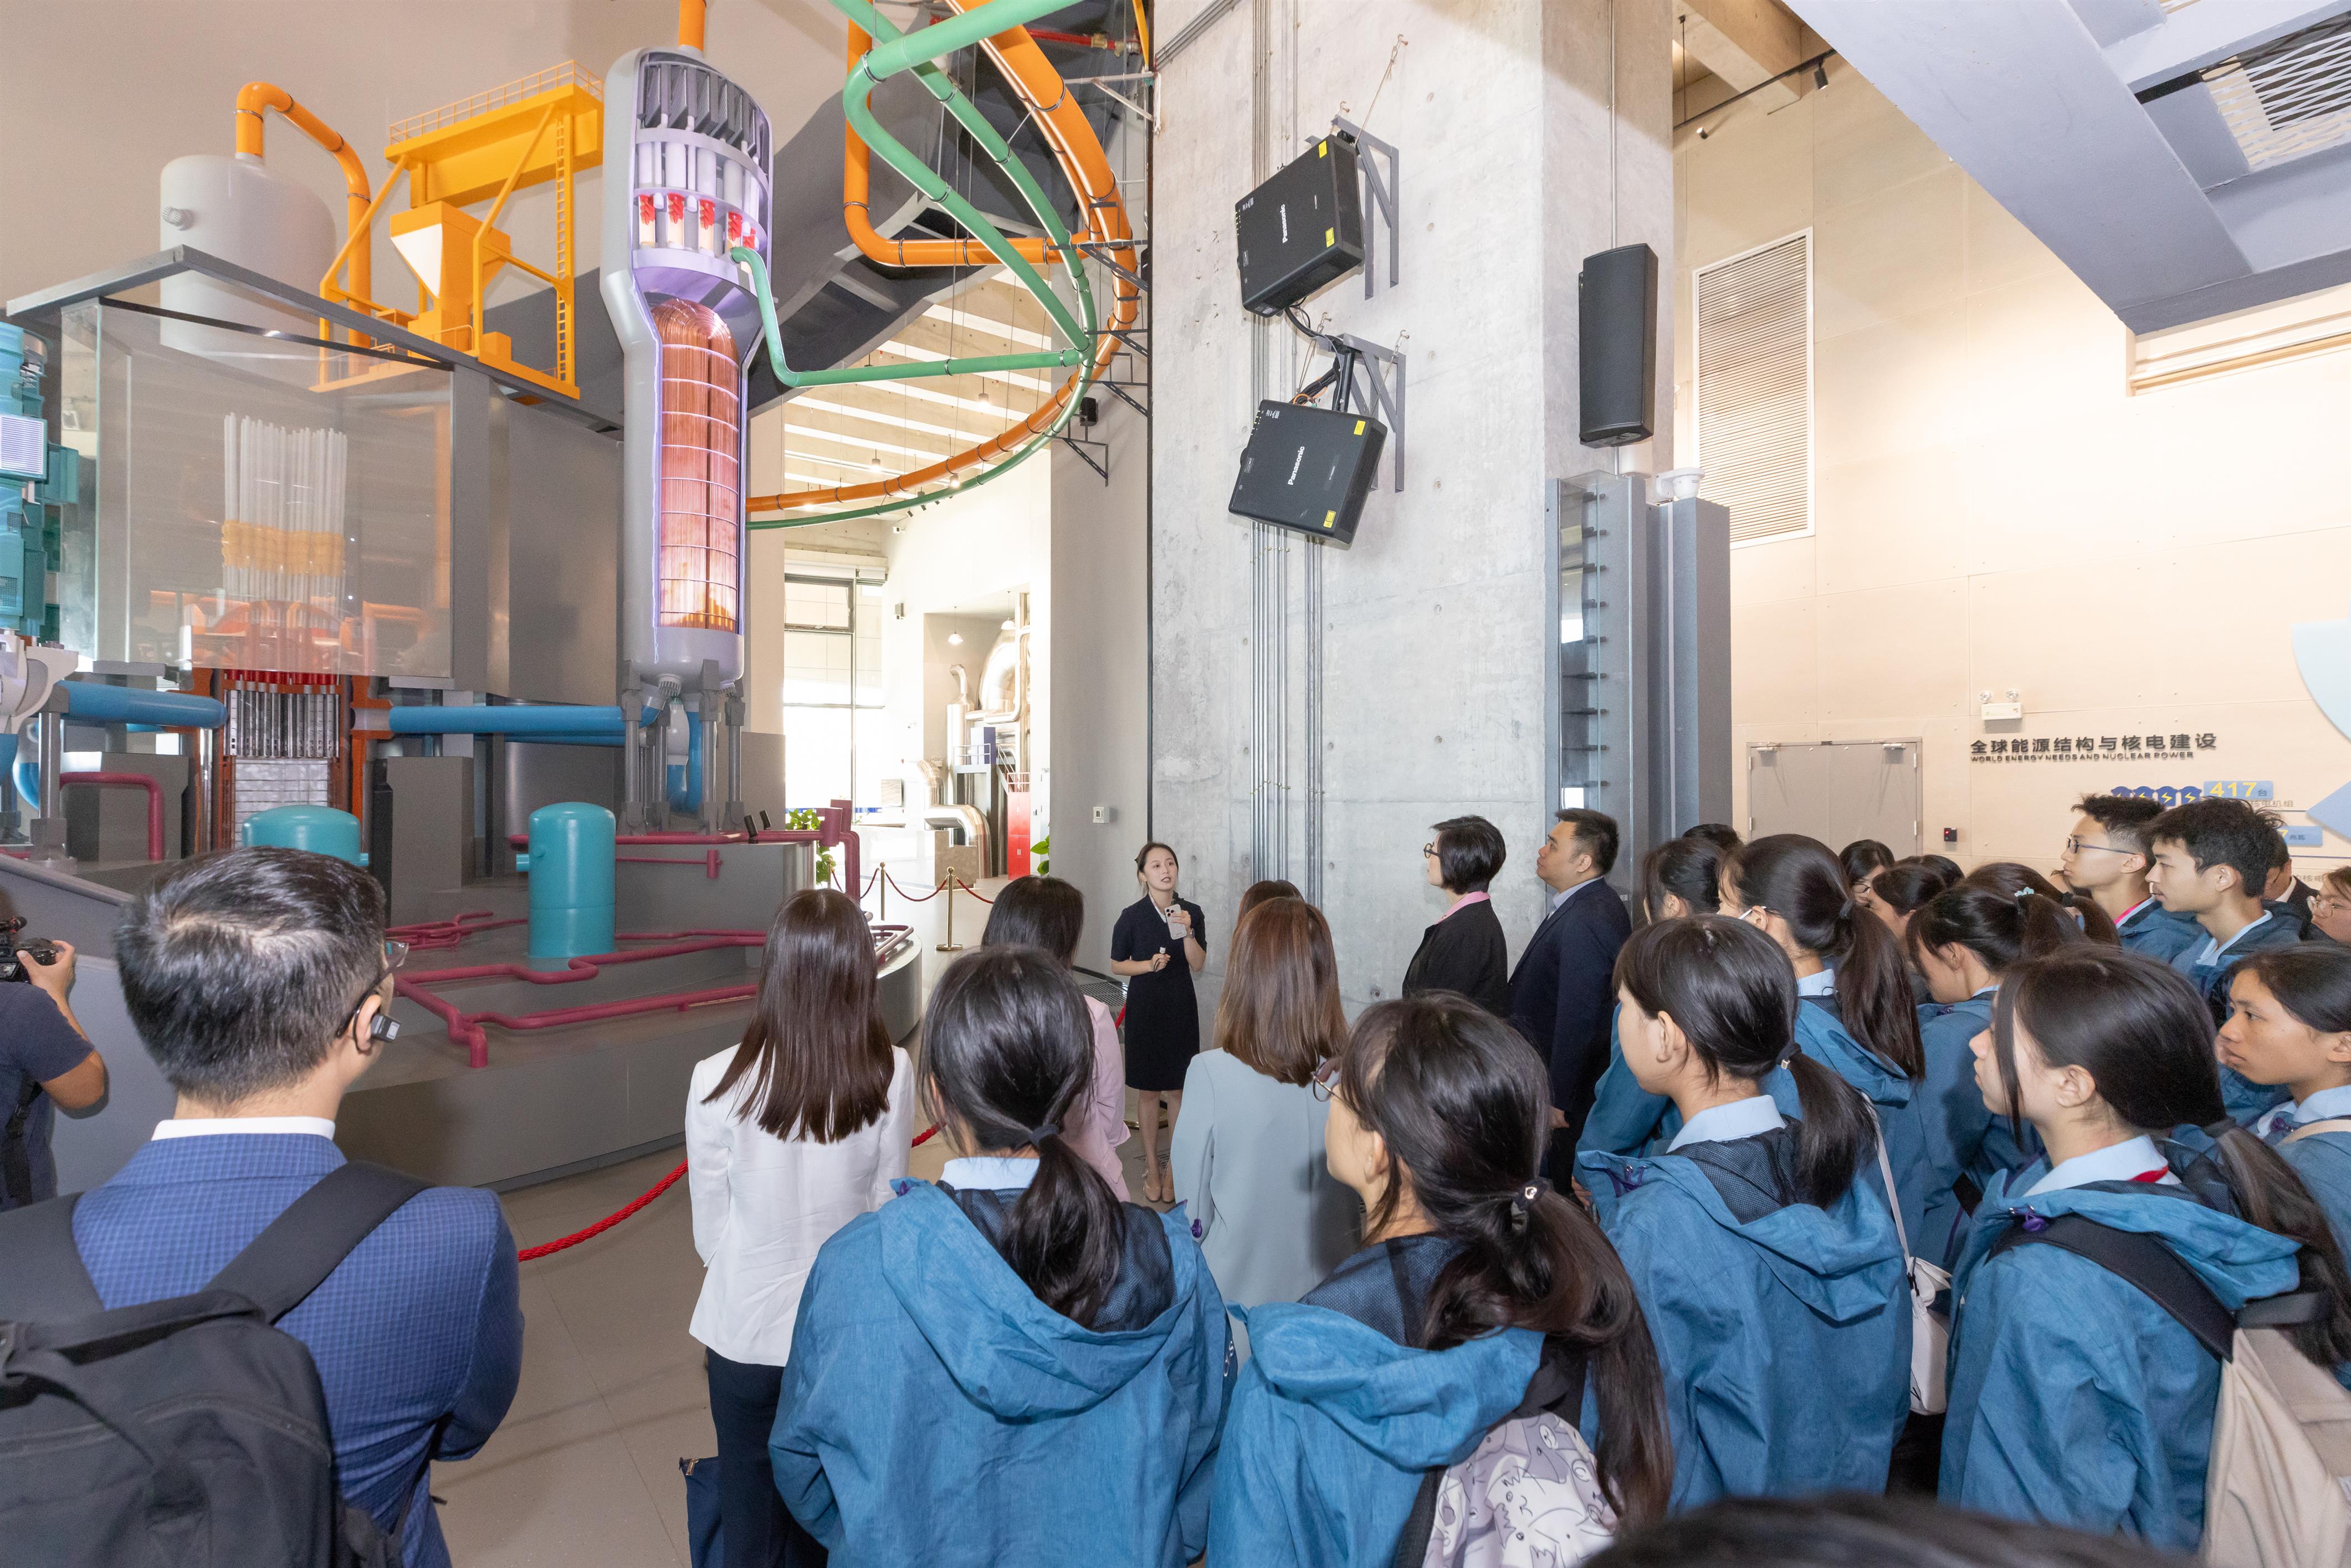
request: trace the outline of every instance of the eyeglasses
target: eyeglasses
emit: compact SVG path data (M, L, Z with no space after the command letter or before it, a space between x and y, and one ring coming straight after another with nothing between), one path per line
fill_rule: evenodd
M2065 847L2068 852L2078 853L2086 850L2095 850L2126 854L2138 854L2138 851L2111 845L2090 843L2076 836L2069 836L2065 841Z
M1314 1099L1327 1103L1334 1097L1341 1074L1341 1064L1337 1058L1323 1061L1315 1070L1311 1080L1310 1087Z
M352 1005L342 1027L348 1030L369 998L377 995L386 981L403 966L412 949L407 943L392 939L385 939L382 944L382 967Z
M387 973L397 970L403 966L412 950L408 944L398 940L387 939L382 944L384 966Z
M1436 857L1439 853L1437 847L1433 842L1423 846L1421 852L1426 857Z
M2311 909L2314 915L2324 914L2329 916L2351 908L2351 900L2339 896L2330 891L2319 893L2312 901Z

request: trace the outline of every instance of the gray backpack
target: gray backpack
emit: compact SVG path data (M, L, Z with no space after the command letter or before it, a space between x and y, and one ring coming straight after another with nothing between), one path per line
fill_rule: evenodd
M1593 1456L1574 1425L1583 1400L1585 1359L1546 1342L1544 1355L1520 1406L1492 1427L1468 1458L1425 1474L1393 1559L1395 1568L1496 1568L1530 1563L1538 1568L1570 1568L1610 1545L1617 1521L1600 1482Z

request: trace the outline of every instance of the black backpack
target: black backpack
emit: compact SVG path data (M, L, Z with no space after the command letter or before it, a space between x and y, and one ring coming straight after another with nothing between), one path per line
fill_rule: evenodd
M105 1312L72 1241L73 1196L0 1215L0 1534L9 1563L29 1568L398 1568L399 1539L339 1494L323 1391L307 1347L273 1324L302 1301L370 1232L427 1184L380 1166L353 1163L334 1170L288 1207L201 1291Z

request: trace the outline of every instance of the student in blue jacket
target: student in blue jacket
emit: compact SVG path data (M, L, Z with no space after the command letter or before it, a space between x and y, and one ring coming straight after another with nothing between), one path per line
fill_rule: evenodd
M1676 1462L1672 1505L1678 1511L1726 1496L1884 1489L1894 1446L1908 1416L1909 1300L1898 1238L1884 1202L1856 1179L1875 1161L1877 1140L1867 1103L1847 1082L1798 1049L1796 978L1783 952L1753 926L1718 915L1645 927L1624 949L1617 968L1625 1062L1646 1089L1670 1099L1685 1120L1667 1151L1648 1157L1588 1153L1578 1163L1600 1224L1623 1258L1654 1334L1665 1378ZM1761 1085L1775 1071L1793 1081L1802 1119L1789 1119Z
M2167 911L2191 915L2206 935L2170 957L2170 966L2189 978L2205 1000L2215 1029L2226 1019L2230 976L2237 965L2256 952L2300 945L2304 927L2293 910L2269 908L2262 899L2279 831L2274 820L2241 800L2206 797L2168 810L2149 823L2147 831L2155 856L2149 884ZM2284 1098L2283 1088L2252 1082L2230 1068L2220 1073L2224 1101L2231 1115L2247 1124Z
M1661 1513L1671 1473L1656 1354L1626 1272L1588 1216L1536 1179L1548 1133L1548 1074L1513 1030L1459 998L1435 994L1375 1005L1363 1015L1343 1054L1316 1080L1332 1103L1326 1146L1332 1174L1364 1197L1367 1243L1301 1301L1241 1311L1253 1354L1239 1377L1219 1458L1208 1557L1215 1565L1343 1567L1394 1562L1402 1531L1427 1477L1469 1456L1495 1426L1531 1404L1575 1403L1566 1391L1580 1377L1604 1424L1593 1485L1520 1484L1499 1500L1536 1561L1578 1562L1623 1522L1639 1523ZM1438 1495L1437 1520L1462 1520ZM1477 1498L1466 1512L1483 1516L1493 1500Z
M1644 925L1719 911L1720 871L1727 853L1711 840L1687 835L1657 844L1645 856L1640 869L1638 906ZM1642 1091L1625 1067L1615 1025L1612 1020L1611 1060L1595 1091L1595 1101L1578 1142L1578 1154L1594 1149L1629 1153L1663 1139L1658 1134L1661 1118L1671 1114L1666 1105Z
M2338 1247L2351 1250L2351 1125L2329 1126L2351 1117L2351 950L2328 943L2312 943L2255 955L2238 968L2231 981L2231 1015L2218 1037L2219 1060L2250 1080L2282 1083L2290 1098L2255 1121L2252 1129L2292 1166L2324 1209Z
M1907 1234L1921 1236L1925 1204L1933 1178L1928 1163L1923 1110L1916 1090L1924 1065L1907 963L1886 923L1854 901L1838 858L1819 841L1798 835L1773 835L1750 842L1724 862L1719 887L1719 912L1750 924L1772 939L1792 964L1802 1003L1794 1026L1798 1049L1855 1086L1871 1102L1884 1131ZM1610 1135L1604 1145L1585 1141L1583 1147L1631 1154L1669 1141L1681 1124L1672 1103L1619 1077L1606 1123ZM1786 1117L1802 1114L1796 1085L1785 1071L1773 1071L1761 1085ZM1874 1160L1863 1178L1873 1190L1885 1194Z
M1968 1219L1991 1177L2040 1154L2037 1139L2026 1128L2022 1138L1987 1109L1976 1081L1972 1040L1989 1028L2001 976L2019 962L2087 939L2044 881L2025 872L2038 886L2020 883L2014 893L2003 893L1972 876L1933 900L1914 917L1907 941L1935 999L1918 1009L1927 1074L1922 1088L1935 1185L1927 1203L1921 1253L1947 1269L1955 1260L1967 1236ZM2114 946L2110 925L2103 925L2108 946Z
M2067 888L2094 901L2114 925L2121 946L2168 963L2186 948L2201 946L2207 936L2191 914L2167 910L2149 890L2148 874L2154 860L2147 829L2165 810L2155 800L2129 795L2096 794L2084 796L2076 804L2077 816L2064 848L2060 867Z
M820 1251L800 1304L770 1455L782 1500L837 1566L1019 1563L1024 1568L1179 1568L1200 1555L1228 1390L1224 1306L1182 1216L1120 1203L1061 1130L1081 1113L1092 1082L1092 1031L1081 997L1055 958L1031 947L978 948L946 969L925 1012L925 1103L956 1150L938 1185L907 1181L897 1197L841 1228Z
M2185 977L2146 956L2081 943L2014 967L2003 979L1991 1029L1977 1040L1979 1085L1993 1112L2032 1124L2048 1151L2043 1159L1991 1181L1958 1270L1939 1496L1955 1506L2140 1537L2158 1548L2192 1552L2199 1540L2220 1364L2159 1304L2117 1275L2054 1244L2000 1244L2016 1227L2031 1237L2064 1215L2154 1238L2193 1271L2226 1308L2298 1289L2323 1292L2332 1308L2326 1320L2292 1331L2304 1354L2330 1369L2351 1356L2351 1303L2337 1248L2307 1189L2277 1155L2225 1113L2203 1000ZM2155 1139L2183 1123L2202 1128L2212 1145L2208 1156ZM2255 1227L2238 1214L2268 1215L2274 1228Z

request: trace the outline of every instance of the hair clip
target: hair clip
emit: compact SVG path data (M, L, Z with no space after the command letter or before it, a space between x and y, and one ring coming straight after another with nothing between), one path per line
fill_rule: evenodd
M1511 1196L1510 1202L1514 1209L1520 1215L1529 1214L1543 1194L1550 1189L1549 1184L1540 1176L1525 1185Z
M1060 1135L1061 1130L1059 1125L1049 1122L1030 1130L1029 1134L1030 1145L1034 1147L1039 1146L1048 1138Z

